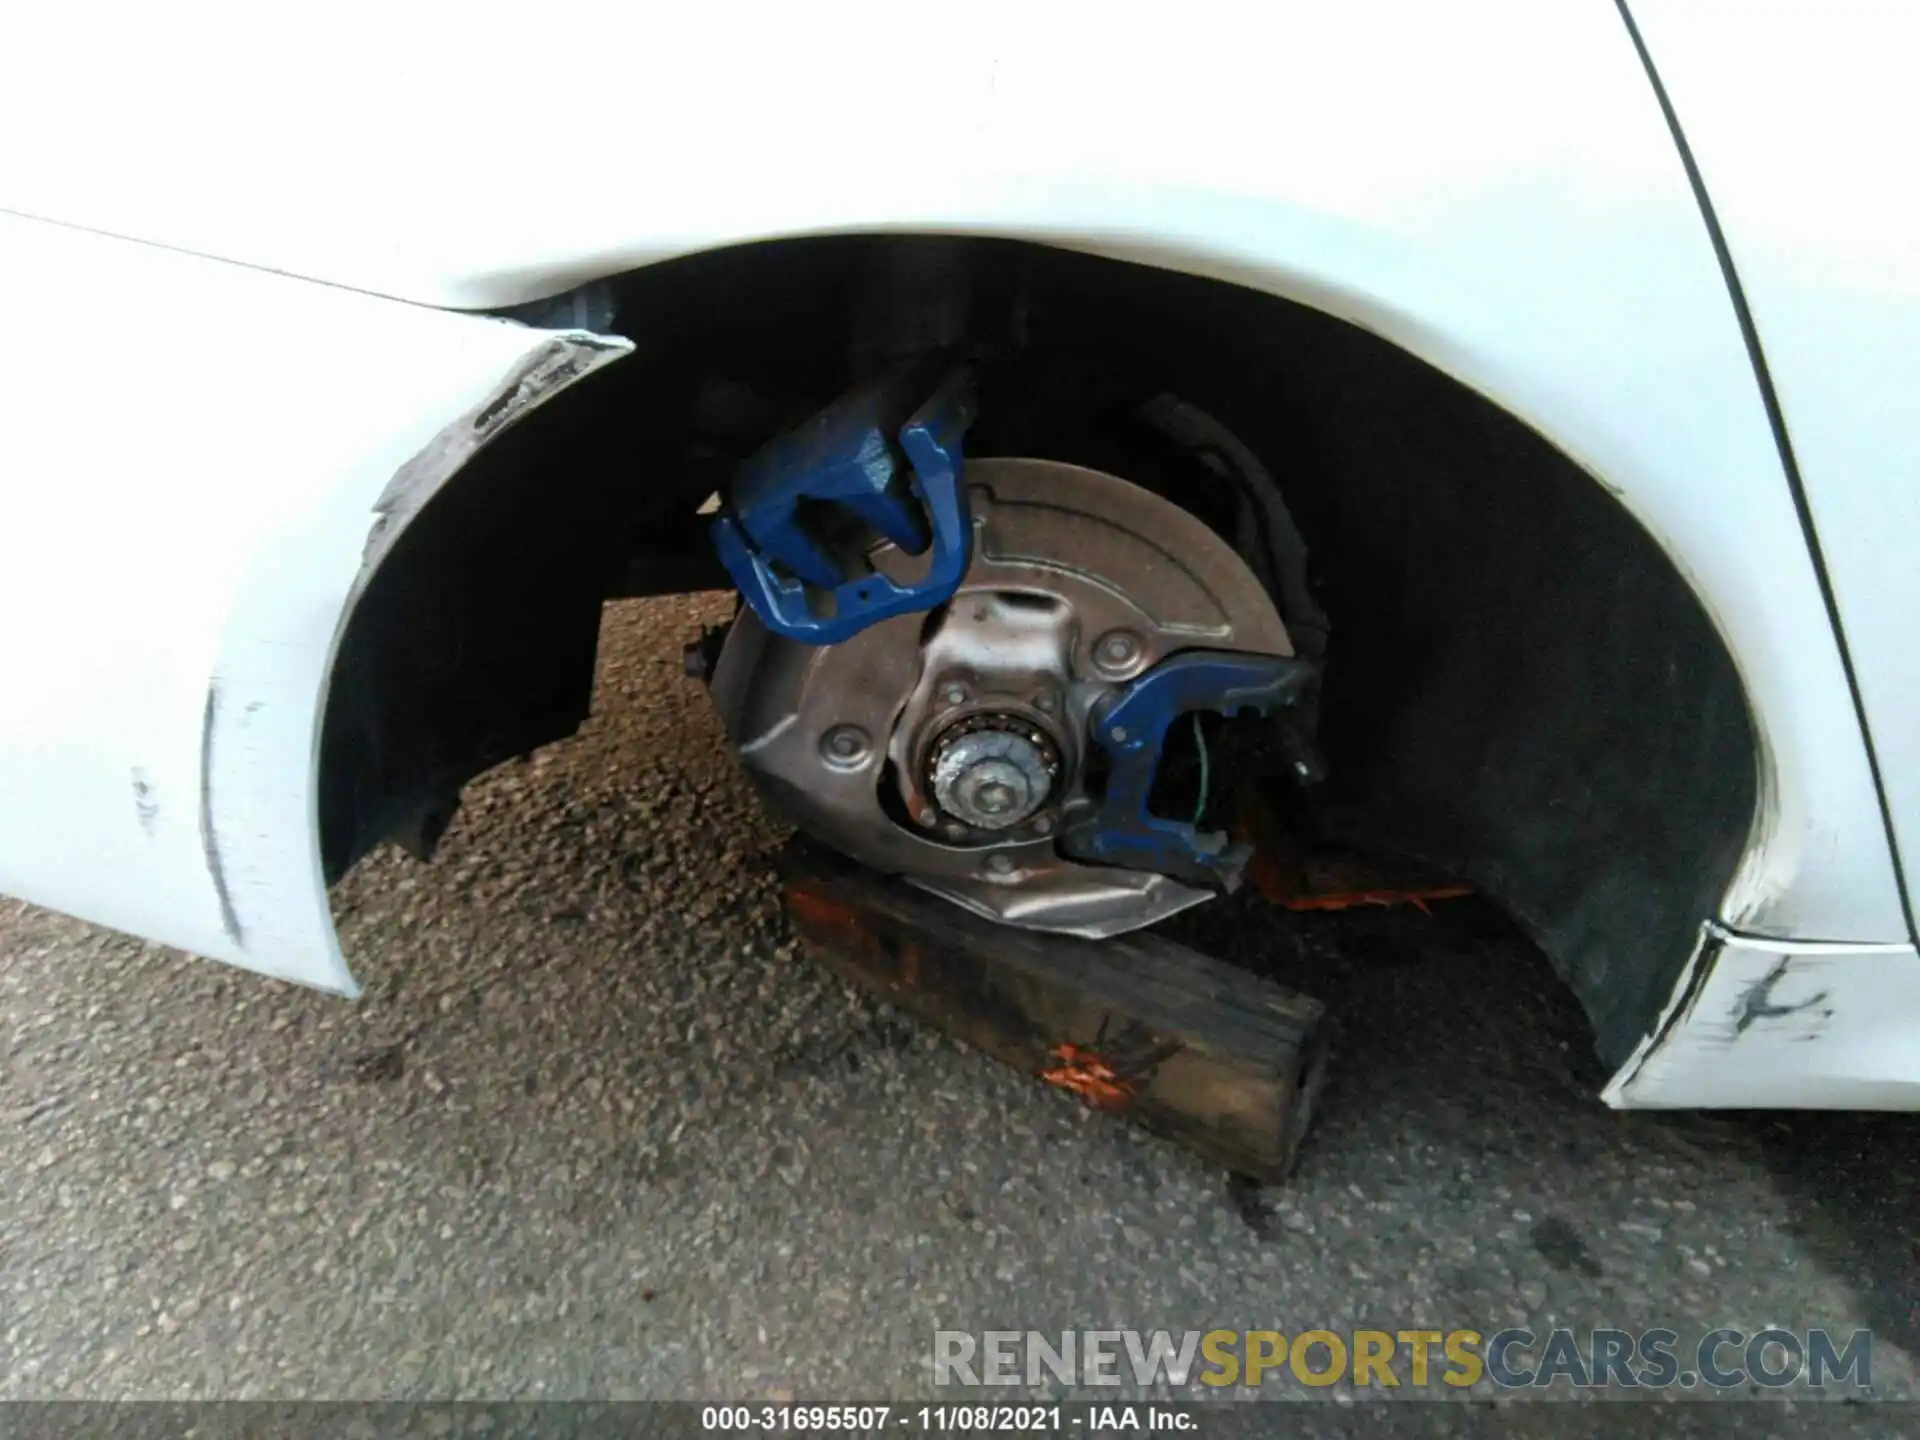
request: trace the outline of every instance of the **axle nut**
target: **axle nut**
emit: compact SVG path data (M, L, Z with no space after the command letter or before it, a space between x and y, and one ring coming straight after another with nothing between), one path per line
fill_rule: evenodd
M928 787L942 811L976 829L998 831L1022 824L1043 807L1050 798L1060 767L1059 754L1045 733L1014 716L980 716L964 722L937 743L929 760Z

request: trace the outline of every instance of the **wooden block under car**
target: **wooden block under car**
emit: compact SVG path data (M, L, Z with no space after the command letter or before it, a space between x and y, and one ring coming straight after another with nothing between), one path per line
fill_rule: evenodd
M1179 944L1144 931L1100 941L1010 929L906 884L867 870L804 841L794 842L779 857L785 909L809 957L899 1008L1024 1072L1080 1094L1090 1105L1120 1114L1242 1175L1268 1184L1285 1178L1297 1158L1326 1069L1322 1002L1275 985Z

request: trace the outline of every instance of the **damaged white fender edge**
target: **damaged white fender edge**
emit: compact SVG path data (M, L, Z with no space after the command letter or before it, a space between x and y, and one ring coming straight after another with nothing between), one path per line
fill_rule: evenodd
M1912 1020L1920 1011L1920 956L1911 944L1856 944L1747 936L1710 921L1703 930L1658 1027L1644 1039L1602 1092L1607 1104L1622 1108L1806 1108L1920 1110L1920 1040Z
M358 988L339 950L322 875L317 798L320 731L334 656L358 595L414 515L493 437L572 382L628 352L627 340L455 314L0 213L0 678L0 892L252 970L351 996Z

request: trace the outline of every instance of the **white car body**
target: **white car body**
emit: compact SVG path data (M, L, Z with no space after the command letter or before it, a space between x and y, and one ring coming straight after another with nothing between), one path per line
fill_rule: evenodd
M108 16L83 3L15 19L0 81L0 461L0 891L292 981L355 993L328 914L317 835L320 728L340 635L393 539L492 433L630 348L622 338L537 330L483 314L674 256L768 236L925 231L1026 239L1236 282L1351 320L1452 376L1542 434L1620 499L1689 580L1737 664L1761 737L1761 804L1742 859L1667 1007L1605 1093L1616 1105L1920 1106L1920 977L1908 877L1920 863L1920 657L1907 632L1920 607L1920 434L1906 417L1920 360L1920 214L1897 176L1920 113L1902 68L1920 28L1904 6L1635 2L1631 8L1726 241L1736 294L1631 27L1612 4L1196 7L1140 20L1026 5L947 12L682 7L652 15L616 8L501 22L381 13L377 27L158 13ZM619 84L566 72L618 54ZM1768 391L1743 333L1743 307L1764 353ZM1786 74L1802 103L1776 104Z

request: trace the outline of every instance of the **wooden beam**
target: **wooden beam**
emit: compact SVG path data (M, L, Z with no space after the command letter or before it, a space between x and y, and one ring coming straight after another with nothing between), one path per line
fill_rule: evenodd
M1268 1184L1285 1178L1297 1158L1326 1069L1322 1002L1280 987L1147 931L1098 941L1007 928L896 880L860 868L801 840L780 857L785 908L805 950L815 961L899 1008L1012 1066L1155 1131L1242 1175Z

